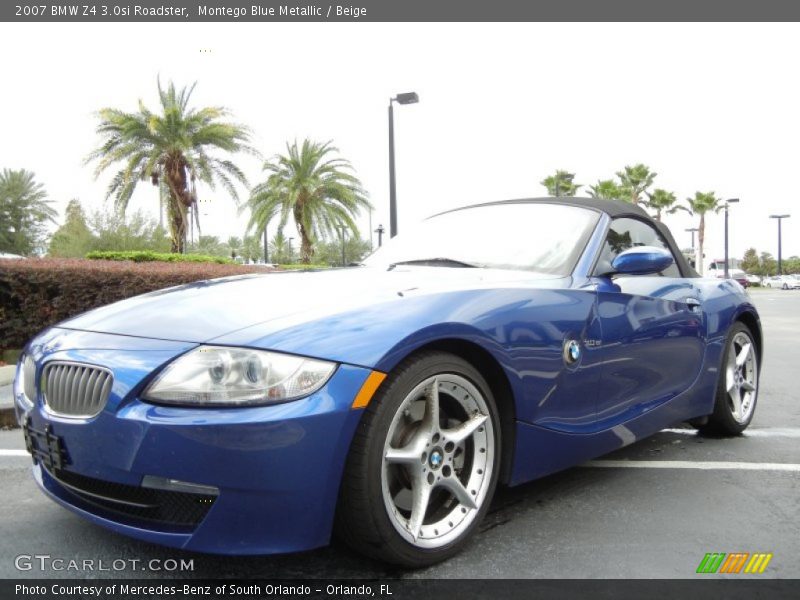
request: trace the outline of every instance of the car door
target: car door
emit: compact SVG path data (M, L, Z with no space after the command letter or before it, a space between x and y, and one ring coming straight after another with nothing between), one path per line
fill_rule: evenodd
M597 403L598 428L612 427L646 412L687 390L699 374L704 354L704 326L699 293L691 278L683 278L676 263L658 274L642 276L613 276L611 263L620 252L635 246L657 246L672 251L660 233L646 221L633 218L617 218L612 221L594 271L598 283L597 308L601 331L597 354L601 367L601 378Z

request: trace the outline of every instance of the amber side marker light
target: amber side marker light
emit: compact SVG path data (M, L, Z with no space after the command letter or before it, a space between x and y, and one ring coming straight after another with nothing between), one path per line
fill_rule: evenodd
M364 408L368 405L377 389L386 377L386 374L378 371L372 371L363 384L355 398L351 406L352 409Z

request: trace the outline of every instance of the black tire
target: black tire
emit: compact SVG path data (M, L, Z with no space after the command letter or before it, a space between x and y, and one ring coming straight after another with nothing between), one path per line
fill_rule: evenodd
M398 365L383 383L366 409L357 429L350 449L340 490L335 525L335 535L357 551L367 556L405 567L418 568L438 563L458 553L468 541L488 510L496 487L500 464L501 440L500 421L491 389L481 374L468 362L452 354L435 351L425 351L410 357ZM411 543L398 532L396 523L389 516L383 493L384 446L396 415L418 385L431 377L451 373L466 380L482 394L491 420L494 441L493 466L485 494L471 522L457 538L437 548L422 548Z
M725 348L719 374L713 414L709 415L707 422L697 428L702 432L714 435L733 436L741 434L749 425L755 413L758 395L760 359L752 332L747 326L740 322L736 322L730 329L725 344ZM755 373L755 388L746 418L737 420L733 405L728 393L727 384L728 371L727 367L730 357L730 353L737 351L733 340L742 340L745 335L749 340L752 350L754 363L752 367Z
M784 283L783 282L782 289L784 290L788 290L789 288L788 289L788 284Z

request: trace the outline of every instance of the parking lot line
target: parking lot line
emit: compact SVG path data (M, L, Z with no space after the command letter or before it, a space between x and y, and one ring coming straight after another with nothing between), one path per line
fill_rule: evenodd
M15 457L30 456L26 450L14 449L0 449L0 457Z
M800 464L784 463L766 463L723 461L684 461L662 460L595 460L580 465L584 467L607 468L643 468L666 469L688 469L711 470L747 470L800 472Z
M741 437L773 437L800 438L800 428L758 428L745 430ZM696 429L669 428L660 431L663 433L671 433L687 435L699 435Z

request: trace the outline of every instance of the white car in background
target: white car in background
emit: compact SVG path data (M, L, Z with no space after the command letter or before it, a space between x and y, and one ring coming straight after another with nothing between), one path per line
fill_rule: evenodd
M763 280L763 285L766 287L786 290L791 289L800 289L800 279L791 275L778 275L774 276L768 277Z

